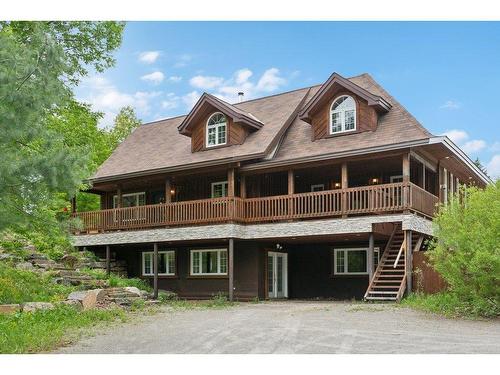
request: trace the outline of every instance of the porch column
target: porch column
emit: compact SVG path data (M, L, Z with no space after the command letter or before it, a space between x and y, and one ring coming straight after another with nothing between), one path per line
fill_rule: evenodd
M73 196L71 199L71 212L72 214L76 213L77 209L76 202L76 196Z
M405 253L405 260L406 268L405 272L406 276L406 286L407 294L411 293L412 291L412 249L412 232L411 230L407 230L403 232L405 237L406 243L406 248L404 249Z
M154 247L153 266L154 277L153 288L153 298L156 299L158 298L158 244L154 242Z
M241 175L240 182L240 197L244 199L245 197L246 199L246 177L245 175Z
M166 178L165 183L165 203L171 203L171 191L172 189L171 180L170 178Z
M373 270L374 262L373 264L374 250L374 236L373 232L370 232L369 235L368 260L367 265L368 268L369 282L372 280L373 276Z
M426 189L426 167L424 163L422 163L422 187L425 191Z
M110 271L111 267L110 263L111 259L110 245L106 245L106 272L108 276L110 275Z
M294 184L294 171L292 170L288 170L288 195L290 195L294 194L294 189L295 191Z
M403 183L407 185L403 187L403 203L406 207L405 211L403 212L407 213L411 205L410 198L410 190L408 186L408 185L410 181L410 152L403 154L402 163L402 167Z
M227 196L230 197L234 197L235 195L235 172L234 168L229 168L227 172L228 189Z
M121 208L122 206L122 191L121 186L118 186L117 191L117 208Z
M234 294L234 239L230 237L229 241L228 252L228 280L229 278L228 284L229 300L233 302Z
M342 190L347 189L348 187L348 169L347 164L345 161L341 166L341 186ZM342 200L341 205L342 205L341 209L343 213L342 217L347 217L346 213L348 209L347 204L347 193L344 191L342 191Z

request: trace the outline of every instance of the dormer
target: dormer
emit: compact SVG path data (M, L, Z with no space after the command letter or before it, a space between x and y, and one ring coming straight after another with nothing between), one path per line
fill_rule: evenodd
M304 107L299 115L300 119L312 125L312 140L343 135L376 130L379 115L385 113L390 110L391 106L386 100L379 96L373 94L355 84L334 72L330 77L320 88Z
M180 133L191 138L191 148L192 152L207 150L235 145L242 144L251 132L259 130L263 125L255 116L210 94L204 93L187 116L179 126L178 129Z

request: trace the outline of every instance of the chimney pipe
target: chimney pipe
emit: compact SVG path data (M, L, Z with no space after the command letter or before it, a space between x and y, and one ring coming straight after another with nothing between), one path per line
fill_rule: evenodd
M239 93L238 91L239 102L242 102L243 101L244 93L245 92L240 91Z

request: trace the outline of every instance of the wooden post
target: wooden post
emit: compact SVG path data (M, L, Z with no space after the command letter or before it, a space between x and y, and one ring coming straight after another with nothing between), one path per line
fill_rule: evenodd
M122 197L122 190L120 186L117 189L117 208L121 208L123 206Z
M240 182L240 197L244 199L245 197L246 199L246 177L245 175L241 175Z
M235 195L235 172L234 168L229 168L227 172L228 188L227 196L230 197L234 197Z
M292 170L288 170L288 195L293 195L295 190L294 185L294 171Z
M166 178L165 183L165 203L171 203L171 191L172 189L171 180L170 178Z
M154 248L153 267L154 276L153 291L153 298L156 299L158 298L158 244L154 242Z
M410 192L409 185L408 185L410 181L410 152L403 154L402 163L402 167L403 183L407 186L403 186L403 205L408 208L404 210L405 213L409 212L408 209L409 208L411 203L410 200Z
M228 256L228 280L229 278L228 284L229 300L233 302L234 296L234 239L230 237L229 241Z
M422 187L425 191L426 189L426 168L424 163L422 163Z
M369 281L370 283L373 277L373 270L374 264L373 260L374 256L374 236L373 232L369 232L369 240L368 255L368 260L367 264L369 277Z
M405 253L405 262L406 268L405 272L406 276L406 290L409 295L412 291L412 231L407 229L404 233L406 244L406 248L404 249Z
M72 214L76 213L77 209L76 202L76 196L73 196L71 199L71 212Z
M111 256L110 245L106 245L106 272L108 276L110 275L111 267Z
M342 210L343 214L342 217L347 217L346 213L348 209L348 206L347 193L343 190L348 188L348 169L347 164L345 161L341 166L341 187L343 191L342 192Z

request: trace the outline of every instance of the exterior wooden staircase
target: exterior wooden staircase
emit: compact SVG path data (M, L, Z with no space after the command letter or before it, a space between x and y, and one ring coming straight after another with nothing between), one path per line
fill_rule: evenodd
M364 299L370 301L388 301L399 302L403 296L406 289L406 253L405 249L406 245L403 231L401 228L401 224L397 224L392 232L381 259L365 294ZM424 235L412 236L412 247L413 251L418 251L423 243Z

